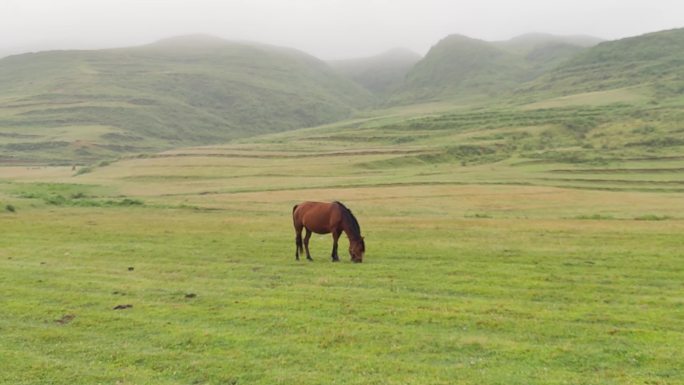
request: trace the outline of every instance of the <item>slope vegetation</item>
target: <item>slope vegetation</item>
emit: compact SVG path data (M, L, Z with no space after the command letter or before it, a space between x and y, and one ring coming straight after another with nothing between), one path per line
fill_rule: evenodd
M613 41L605 42L578 54L524 88L524 91L548 91L558 94L568 94L643 85L655 86L657 92L668 95L684 93L684 29L674 29Z

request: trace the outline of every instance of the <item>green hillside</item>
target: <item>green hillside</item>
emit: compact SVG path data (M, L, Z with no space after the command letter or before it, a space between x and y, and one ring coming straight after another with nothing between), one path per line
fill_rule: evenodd
M523 58L498 48L487 42L458 35L451 35L432 47L424 59L417 63L413 69L407 74L405 84L394 96L393 101L403 103L415 101L423 101L436 100L453 97L494 96L504 91L511 89L525 79L526 66Z
M511 91L549 71L602 40L588 36L558 36L546 34L525 34L506 41L490 42L474 39L459 35L452 35L442 40L430 50L424 59L416 64L406 77L405 83L391 100L402 104L419 101L476 99L509 96Z
M614 41L604 42L580 53L522 89L526 92L549 92L560 95L644 85L653 85L657 92L666 95L676 95L684 92L684 29L673 29Z
M315 125L344 118L370 102L370 93L339 75L324 63L310 56L294 50L264 45L231 42L206 36L189 36L165 40L143 47L90 51L56 51L13 56L0 60L0 132L3 157L6 161L76 159L93 159L123 152L150 151L186 145L222 142L238 137Z
M560 42L558 43L550 42L535 47L525 54L525 58L529 66L529 71L528 78L533 79L551 70L585 49L576 45Z
M496 42L492 43L498 47L512 53L523 56L528 68L528 73L525 80L531 80L553 69L562 63L568 60L587 48L594 46L600 43L602 40L596 37L580 35L574 36L563 36L539 33L531 33L515 37L506 41Z
M408 72L422 57L416 53L405 49L397 48L372 57L333 61L329 62L330 65L342 74L358 83L373 93L385 96L395 90L403 84L405 76Z

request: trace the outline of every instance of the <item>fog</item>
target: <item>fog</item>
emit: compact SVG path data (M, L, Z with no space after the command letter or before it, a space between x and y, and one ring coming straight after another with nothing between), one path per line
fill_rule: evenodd
M455 33L486 40L504 40L523 33L540 32L568 35L585 34L607 39L613 39L684 26L684 0L584 0L562 1L536 0L480 0L474 1L422 0L112 0L0 0L0 55L32 50L82 48L101 48L144 44L166 37L195 33L205 33L233 40L249 40L297 48L324 59L336 59L371 55L395 47L404 47L423 54L442 37Z

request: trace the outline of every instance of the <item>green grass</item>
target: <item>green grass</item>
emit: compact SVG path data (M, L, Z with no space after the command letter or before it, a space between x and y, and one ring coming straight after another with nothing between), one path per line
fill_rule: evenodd
M463 166L457 159L403 164L369 169L366 165L407 155L395 151L433 152L458 116L428 122L447 128L421 127L436 134L397 146L382 122L361 123L342 136L333 126L268 136L249 143L186 149L106 163L78 176L68 167L23 169L1 168L0 199L17 211L0 213L0 308L0 362L7 368L0 373L0 383L241 384L453 384L604 384L683 383L678 353L684 348L681 241L683 202L677 193L590 189L546 187L540 177L554 167L600 176L612 175L614 164L593 171L585 165L478 163ZM363 265L329 262L330 236L312 237L313 263L295 262L291 206L304 199L343 200L359 218L368 249ZM78 200L117 201L124 199L142 201L145 205L72 205ZM540 112L501 114L505 123L539 119ZM630 175L641 176L647 161L634 161L619 170L638 170ZM374 140L359 140L383 133L389 136ZM53 197L62 196L65 204L51 204ZM661 167L665 161L650 161L650 167ZM669 181L677 173L659 173ZM311 142L323 144L312 154ZM468 125L454 133L468 133Z
M360 155L376 155L356 158L354 164L358 173L374 172L397 177L405 182L471 183L475 182L527 184L597 189L682 192L684 187L681 171L684 159L681 155L684 133L681 128L681 106L677 100L669 99L655 105L636 98L629 103L594 104L595 94L585 94L587 104L582 104L580 94L565 106L550 108L523 106L469 108L420 116L398 118L393 114L269 136L251 140L271 149L332 154L343 151Z
M362 224L369 248L366 264L329 263L329 237L313 237L314 263L294 262L288 205L277 193L261 195L269 204L242 203L242 209L211 212L141 208L89 208L27 209L14 216L1 215L2 343L0 358L7 368L0 375L2 383L155 383L159 384L284 383L316 384L529 383L625 384L650 382L681 383L678 353L682 347L681 253L680 246L681 222L597 222L533 219L470 219L452 215L448 197L433 196L444 208L442 213L391 208L391 197L398 193L378 188L372 201L350 200ZM114 306L131 304L131 309L114 310Z

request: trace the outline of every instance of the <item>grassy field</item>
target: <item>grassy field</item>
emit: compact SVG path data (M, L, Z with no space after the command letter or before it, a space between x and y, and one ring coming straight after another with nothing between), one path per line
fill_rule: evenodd
M629 133L645 124L603 118L622 115L619 104L547 110L519 108L478 113L471 110L411 118L389 112L344 123L264 137L223 146L189 148L129 158L74 171L71 167L0 167L0 363L0 384L680 384L684 383L681 354L684 347L684 255L682 245L684 203L681 193L684 159L673 155L679 147L663 147L650 157L637 147L618 146L582 163L545 153L574 151L591 155L577 140L595 145L613 130ZM359 219L368 249L363 265L329 262L330 236L312 237L313 263L295 262L291 207L302 200L335 200L345 201ZM548 130L567 142L567 148L539 149ZM587 135L578 137L566 131L578 118L593 122ZM673 122L659 117L652 130L679 135ZM496 151L453 149L452 142ZM660 108L658 117L676 113L675 109ZM518 141L515 150L499 144ZM646 120L655 111L642 108Z

